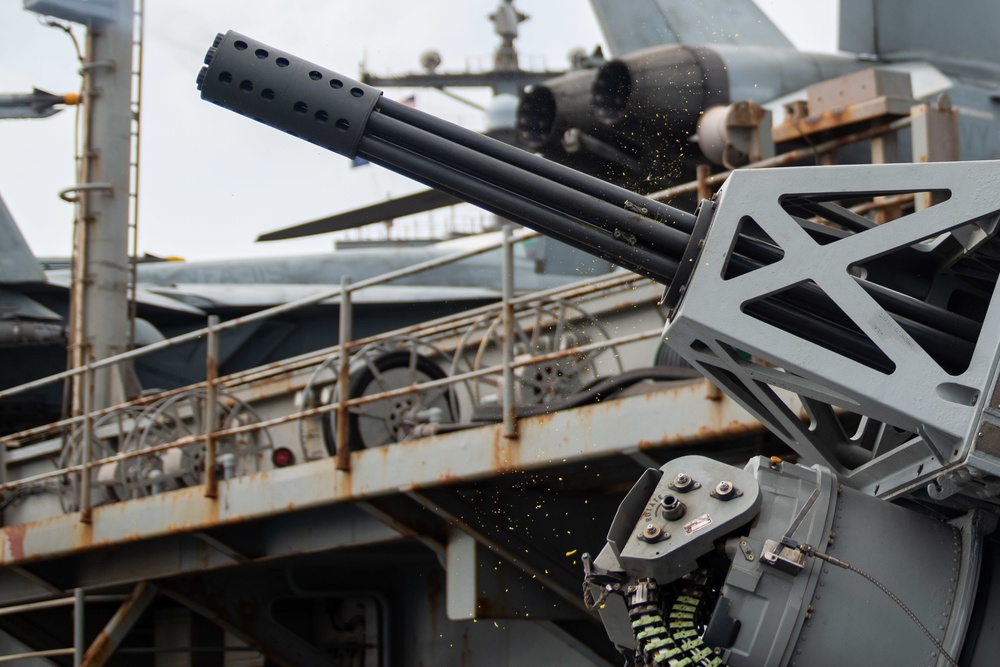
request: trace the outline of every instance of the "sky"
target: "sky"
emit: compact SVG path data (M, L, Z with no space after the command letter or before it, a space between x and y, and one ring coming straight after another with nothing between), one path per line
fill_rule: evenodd
M198 259L285 255L329 250L333 244L328 236L260 244L253 242L258 234L420 189L416 184L374 166L352 169L345 159L200 100L194 82L206 50L216 33L232 29L356 78L362 61L371 72L386 75L419 70L419 55L432 47L443 56L442 70L488 69L497 40L486 17L498 4L497 0L382 0L378 2L334 0L145 0L145 20L139 232L139 252ZM0 193L37 256L69 255L73 209L56 194L74 183L74 112L69 109L47 120L0 120ZM29 92L33 86L57 93L76 92L80 86L76 53L66 33L45 26L17 0L0 0L0 93ZM575 48L591 50L603 40L587 0L517 0L516 7L532 18L521 25L518 43L522 68L566 68L568 53ZM832 53L836 42L836 0L756 0L799 49ZM416 107L475 129L482 129L483 115L434 91L393 90L386 93L400 100L415 93ZM462 92L482 104L489 99L486 91ZM82 43L85 29L76 26L73 31Z

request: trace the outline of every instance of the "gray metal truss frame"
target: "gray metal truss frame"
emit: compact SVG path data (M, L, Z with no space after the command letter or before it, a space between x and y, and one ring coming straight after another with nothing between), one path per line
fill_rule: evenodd
M846 484L885 497L925 484L943 471L961 465L971 450L976 426L996 378L1000 332L999 294L987 313L968 370L953 376L944 371L857 282L849 270L871 259L971 225L980 224L979 238L995 231L1000 203L994 162L803 167L735 172L719 192L716 215L680 306L664 333L671 346L754 414L806 460L832 467ZM885 374L746 314L746 303L809 281L815 282L895 365L894 373ZM800 196L821 202L853 197L949 190L948 201L824 245L818 244L780 203L786 198ZM839 461L833 450L851 440L834 416L835 405L919 436L858 468L850 470ZM785 251L780 261L730 279L723 274L742 223L749 217ZM795 393L809 409L813 425L787 406L786 390Z

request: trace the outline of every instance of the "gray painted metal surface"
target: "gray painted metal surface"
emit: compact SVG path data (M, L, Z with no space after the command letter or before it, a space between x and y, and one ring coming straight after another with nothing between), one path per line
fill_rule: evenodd
M8 283L33 282L42 282L45 278L40 265L31 252L26 243L2 198L0 198L0 282Z
M995 527L995 519L973 514L954 522L887 503L839 484L836 475L823 466L806 467L758 457L741 470L710 461L699 467L696 456L669 461L660 470L661 487L640 481L623 503L616 520L633 525L632 534L645 535L649 543L640 559L616 556L616 527L609 534L609 546L597 560L596 566L626 575L619 591L633 610L628 613L617 592L600 609L612 641L632 651L639 640L646 655L656 656L656 640L651 640L632 596L651 573L661 587L672 578L672 543L668 540L651 541L644 526L661 522L657 513L667 482L683 472L738 480L743 473L757 480L761 501L754 515L740 519L745 524L720 540L708 530L692 536L704 552L726 553L725 579L712 602L714 610L703 639L725 663L737 667L756 665L792 665L893 664L942 666L950 663L932 642L936 641L951 657L960 655L971 618L970 596L974 596L983 563L982 535ZM708 558L689 567L688 576L670 595L682 600L684 585L711 581L718 575L719 561ZM667 598L660 603L664 619L672 607L670 626L687 617ZM682 644L676 633L668 648ZM669 648L667 655L677 656L681 649ZM924 624L931 640L921 631Z
M965 163L822 168L823 180L834 187L818 187L816 168L778 169L755 173L735 172L719 194L718 211L681 306L664 333L671 346L738 399L808 461L822 463L837 471L845 483L877 495L890 495L921 486L969 458L980 415L996 381L996 351L1000 343L1000 309L990 308L967 370L946 372L884 309L862 291L851 273L852 267L964 226L978 239L994 230L1000 210L1000 197L993 186L995 163ZM763 322L745 311L744 304L808 281L818 286L893 363L894 370L887 373L847 358L828 347ZM827 201L858 193L920 192L944 189L952 192L949 201L826 245L816 243L780 202L796 193ZM848 469L836 452L838 445L849 444L854 434L840 432L829 406L837 406L920 436L888 453L881 449L869 464ZM781 261L730 280L724 276L734 237L746 219L754 220L785 253ZM774 387L796 391L810 404L811 418L829 426L813 429L787 410L773 395ZM767 363L749 362L734 350L739 350Z
M86 136L82 164L82 181L77 187L82 188L105 183L101 188L79 192L80 265L77 270L81 288L78 330L73 332L71 342L75 365L80 366L87 357L104 358L128 350L128 241L132 115L131 101L133 36L133 4L131 0L118 0L113 9L114 21L92 22L89 27L84 82ZM113 388L123 383L112 371L99 373L95 398L97 407L105 407L121 397Z
M932 632L940 642L950 635L949 654L958 655L965 627L951 628L957 578L963 570L978 578L980 551L963 551L961 533L949 525L885 503L845 487L837 487L835 477L820 467L810 470L788 464L770 466L758 459L752 466L771 500L746 538L754 554L761 554L766 539L776 540L787 531L814 488L821 488L820 495L798 531L791 535L799 543L812 545L873 575L901 597L919 619L934 626ZM731 664L830 664L831 660L864 664L940 665L933 647L901 609L859 575L815 558L806 560L805 569L793 576L770 566L761 558L749 562L735 549L736 554L722 594L732 601L731 616L742 621L739 637L726 659Z
M722 44L711 47L723 61L728 83L728 102L733 103L748 100L763 104L800 90L811 84L840 76L870 66L870 63L859 62L855 59L837 55L805 53L790 49Z
M609 544L617 559L631 574L653 578L665 585L697 568L697 559L709 551L714 540L742 526L757 514L760 508L761 494L756 481L751 474L703 457L688 456L675 459L660 469L661 477L651 494L642 489L637 499L626 498L623 503L630 511L619 511L609 532ZM717 491L718 485L728 485L724 495ZM638 513L633 510L644 500Z
M929 60L948 72L975 69L980 77L995 78L1000 72L1000 62L994 49L989 46L995 27L1000 21L1000 8L994 3L982 0L960 0L950 3L946 12L936 0L842 0L840 18L840 46L842 50L865 54L874 54L889 61L912 60Z
M591 0L591 4L597 16L612 54L617 56L653 46L668 44L715 44L726 43L780 47L791 47L791 43L766 16L752 0L729 0L710 2L706 0L636 0L628 4L627 11L620 3L606 0Z
M202 489L194 487L122 503L94 507L91 525L79 524L77 514L58 515L42 521L0 529L0 562L8 566L121 543L206 529L318 507L440 485L452 481L471 482L514 471L526 471L661 446L669 446L758 432L760 425L731 400L706 400L704 384L696 381L678 387L548 415L522 419L517 441L500 437L500 425L432 437L350 454L350 473L337 472L334 459L323 459L219 482L219 500L205 498ZM672 405L670 411L655 406Z

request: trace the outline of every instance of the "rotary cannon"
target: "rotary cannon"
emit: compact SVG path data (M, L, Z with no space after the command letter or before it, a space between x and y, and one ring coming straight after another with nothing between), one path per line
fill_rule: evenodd
M666 342L801 455L804 465L757 459L741 470L698 457L683 458L646 473L622 504L601 554L587 565L585 593L623 653L638 664L700 665L982 664L1000 648L1000 637L985 631L1000 613L999 595L986 583L1000 581L992 535L1000 512L1000 403L1000 308L994 295L1000 264L996 233L1000 211L995 162L778 169L735 173L712 201L703 201L694 215L510 147L381 97L375 88L235 33L218 36L197 79L202 98L348 157L364 158L666 285ZM912 213L879 225L850 208L857 201L912 194Z

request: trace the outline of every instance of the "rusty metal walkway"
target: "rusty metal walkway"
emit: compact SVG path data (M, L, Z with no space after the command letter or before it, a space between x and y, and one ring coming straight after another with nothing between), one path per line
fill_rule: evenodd
M416 396L428 407L448 386L460 411L487 410L500 392L505 364L520 402L552 400L537 388L562 387L578 373L577 385L654 361L662 323L656 286L630 275L616 275L510 301L517 318L508 326L521 347L505 363L496 342L502 304L393 333L381 339L349 342L344 366L339 348L109 409L5 439L4 525L0 530L0 627L4 651L49 664L199 664L198 655L212 656L208 664L247 665L417 664L406 656L434 654L434 664L467 664L474 656L498 657L496 664L526 664L546 656L562 664L612 664L616 661L580 597L580 554L601 544L619 499L642 470L695 448L736 461L777 447L753 419L700 378L640 382L579 406L515 419L514 433L506 423L418 424L397 441L338 448L335 419L340 409L350 417ZM341 402L336 392L345 373L370 368L366 350L398 355L402 348L408 369L441 350L451 359L447 374L391 382ZM215 389L218 414L207 417L206 384ZM288 452L293 465L277 466L277 451ZM207 462L206 441L216 448L216 464Z

